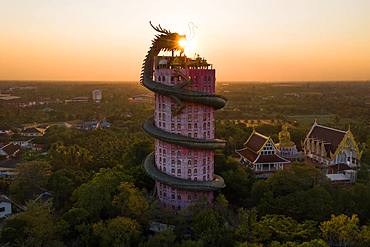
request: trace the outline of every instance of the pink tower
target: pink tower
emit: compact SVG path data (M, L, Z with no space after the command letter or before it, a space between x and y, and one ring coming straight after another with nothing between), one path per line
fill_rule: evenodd
M214 108L203 104L183 102L181 107L171 96L162 95L156 92L155 97L155 103L154 122L148 122L144 125L144 129L159 139L155 140L154 165L156 166L146 170L156 179L156 189L158 198L164 207L169 207L175 209L181 209L198 200L205 199L211 202L213 199L213 191L220 188L225 187L222 178L214 174L214 145L222 145L222 141L218 140L214 140L215 130L215 125ZM155 60L154 80L158 83L176 87L185 82L184 78L189 78L192 82L188 85L184 87L187 89L193 91L201 92L214 95L215 91L215 71L212 66L202 59L193 60L184 56L172 57L161 57L157 56ZM208 143L212 147L200 148L190 145L185 146L171 143L171 140L166 141L166 136L167 132L173 134L180 138L185 136L184 143L187 137L196 142ZM178 184L174 181L169 181L174 178L178 179ZM152 173L156 167L157 177ZM186 68L181 64L188 64ZM153 133L155 129L159 133Z
M160 50L179 50L177 43L182 36L159 27L152 27L161 34L156 36L145 60L143 66L141 81L143 85L155 93L155 108L154 117L146 121L143 126L144 130L155 138L155 151L146 157L144 164L145 170L156 182L156 190L159 201L165 207L177 210L185 207L199 200L207 200L212 203L214 191L226 187L221 177L214 174L214 149L224 148L225 142L221 140L215 139L215 110L223 107L226 102L224 98L215 94L215 71L207 61L201 58L191 59L183 55L177 56L158 56Z

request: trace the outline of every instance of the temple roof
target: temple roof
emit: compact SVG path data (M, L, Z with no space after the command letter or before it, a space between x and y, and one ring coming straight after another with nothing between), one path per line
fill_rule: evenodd
M276 154L272 154L270 155L260 155L256 161L254 162L257 163L290 163L290 161L283 158Z
M342 141L345 136L346 136L347 132L345 131L340 130L320 125L315 122L307 136L307 138L314 139L324 143L325 150L329 155L330 151L331 153L335 153L339 145Z
M29 127L31 128L26 128L21 132L24 133L43 133L43 129L34 127Z
M244 143L244 146L256 153L258 153L263 147L269 139L269 137L267 137L255 131L254 130L248 140Z
M257 159L258 155L258 154L252 151L248 148L242 148L244 149L236 150L237 153L245 158L251 162L253 162Z
M12 155L16 153L16 152L20 150L20 146L12 143L9 143L5 145L1 148L7 155Z

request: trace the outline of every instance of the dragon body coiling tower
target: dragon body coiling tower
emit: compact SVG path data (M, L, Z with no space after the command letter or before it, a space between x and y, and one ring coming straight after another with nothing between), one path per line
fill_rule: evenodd
M153 28L161 34L156 36L145 60L143 66L141 81L143 85L155 93L155 108L154 117L144 122L144 130L155 138L155 151L146 158L144 164L146 171L156 182L156 191L159 200L164 207L175 209L181 209L198 200L205 199L211 202L213 198L213 192L225 186L222 178L214 174L214 149L223 148L226 143L222 140L214 139L215 133L215 124L214 111L224 106L226 101L223 97L215 95L215 71L207 61L201 58L191 59L183 55L178 41L186 37L168 31L159 27ZM157 56L161 50L172 51L172 56ZM174 51L180 51L180 56L174 56Z

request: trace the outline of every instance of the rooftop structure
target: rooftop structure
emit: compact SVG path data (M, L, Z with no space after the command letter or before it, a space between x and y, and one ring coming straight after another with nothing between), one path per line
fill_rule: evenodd
M185 207L203 198L212 203L214 191L225 186L222 178L214 174L214 149L223 148L226 142L214 138L215 130L214 111L224 106L226 101L222 97L215 95L215 71L207 61L201 58L191 59L181 54L182 49L179 45L179 41L185 37L165 30L160 27L153 27L159 33L153 41L153 44L144 61L141 80L143 85L155 93L155 116L144 123L144 130L155 138L155 151L146 158L144 165L147 172L156 182L156 188L158 199L165 208L180 209ZM161 50L172 51L172 56L157 56ZM180 51L180 56L175 56L174 51Z

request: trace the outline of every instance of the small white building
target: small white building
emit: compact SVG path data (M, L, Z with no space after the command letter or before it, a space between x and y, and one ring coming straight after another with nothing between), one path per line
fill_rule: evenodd
M93 102L98 103L100 103L102 100L102 91L100 89L96 89L92 91L92 98Z

